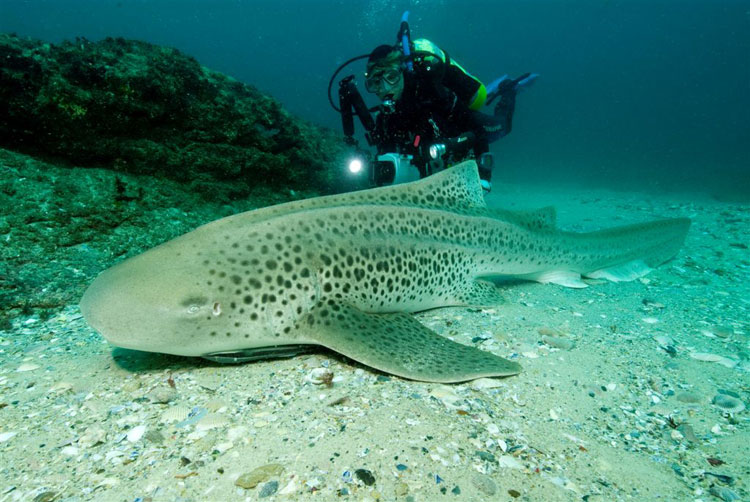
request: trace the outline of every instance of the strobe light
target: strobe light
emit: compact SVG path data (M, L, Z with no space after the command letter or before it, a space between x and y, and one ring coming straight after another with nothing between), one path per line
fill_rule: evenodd
M439 144L434 144L430 145L428 151L429 155L432 160L437 160L441 157L446 153L446 145L438 143Z
M362 159L355 157L350 160L348 164L348 170L350 174L354 175L358 175L363 171L364 165Z

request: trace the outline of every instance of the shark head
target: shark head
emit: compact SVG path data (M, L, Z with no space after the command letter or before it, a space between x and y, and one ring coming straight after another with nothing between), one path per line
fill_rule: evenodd
M314 289L311 276L295 277L294 283L284 277L281 264L266 257L266 246L242 246L242 261L226 255L224 250L212 252L215 240L204 241L200 228L188 238L178 238L127 260L101 273L86 291L80 302L81 311L88 322L112 344L120 347L189 356L198 356L284 344L278 338L291 330L291 324L302 312L306 294ZM228 233L220 245L233 249ZM288 298L294 299L296 312L292 311ZM295 343L287 338L287 344Z
M156 352L177 353L189 342L191 355L198 355L203 349L195 344L202 345L191 333L199 326L201 330L212 324L211 330L219 330L216 320L221 315L221 300L202 287L194 275L184 275L185 265L173 252L174 246L169 249L162 246L129 259L103 272L89 287L80 301L80 308L88 322L110 342L117 346L133 349L142 349L146 347Z

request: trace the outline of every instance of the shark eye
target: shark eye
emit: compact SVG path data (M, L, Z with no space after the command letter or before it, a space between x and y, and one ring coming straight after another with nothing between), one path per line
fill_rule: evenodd
M213 305L212 312L214 316L219 316L221 313L221 305L219 302L215 302Z

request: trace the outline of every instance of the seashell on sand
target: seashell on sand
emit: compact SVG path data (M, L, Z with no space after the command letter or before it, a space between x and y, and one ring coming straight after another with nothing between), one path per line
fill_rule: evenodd
M305 378L305 380L313 384L318 385L324 384L329 385L332 381L333 377L333 373L330 369L326 368L314 368Z
M143 425L139 425L128 431L127 436L127 440L130 442L136 442L140 440L143 436L147 430L147 426Z
M190 413L192 408L188 406L182 405L177 405L168 408L163 412L160 418L160 422L165 423L172 423L179 422L184 420L188 417Z
M708 353L694 352L690 354L691 358L701 361L710 362L717 362L723 359L724 357L716 354Z
M670 337L666 335L655 335L653 338L659 345L664 346L671 346L675 345L675 341Z
M219 399L213 399L209 401L203 406L210 412L217 412L228 407L227 403Z
M209 413L196 424L196 431L205 431L223 427L229 425L229 419L225 416L221 414Z
M723 394L716 394L712 400L712 404L720 408L724 411L730 413L739 413L745 410L745 404L741 400L731 396Z
M7 431L9 432L4 432L0 433L0 443L5 442L9 440L17 434L17 432L15 431Z
M729 368L733 368L737 365L739 361L730 358L715 354L709 353L694 352L690 354L691 358L701 361L708 362L714 362Z

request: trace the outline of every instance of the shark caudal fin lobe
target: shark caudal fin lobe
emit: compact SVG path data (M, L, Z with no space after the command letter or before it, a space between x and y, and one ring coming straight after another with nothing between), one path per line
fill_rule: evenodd
M615 282L631 281L642 277L661 264L674 257L682 246L690 225L690 219L681 218L662 220L623 226L587 233L576 233L545 231L543 235L551 236L560 242L564 242L568 250L569 261L558 262L552 267L533 273L519 275L515 277L544 283L550 283L572 288L583 288L588 286L581 278L603 279Z
M682 246L684 242L691 223L688 218L674 218L624 226L585 234L584 238L608 242L622 250L621 259L615 260L610 264L584 271L582 275L589 278L609 280L615 282L635 280L645 275L658 266L674 257Z
M333 302L327 302L308 313L301 321L299 328L305 332L305 336L332 350L363 364L387 373L414 380L447 383L467 381L482 377L518 375L522 367L517 363L475 348L450 341L424 326L410 315L401 313L387 314L368 314L348 305L340 305Z

